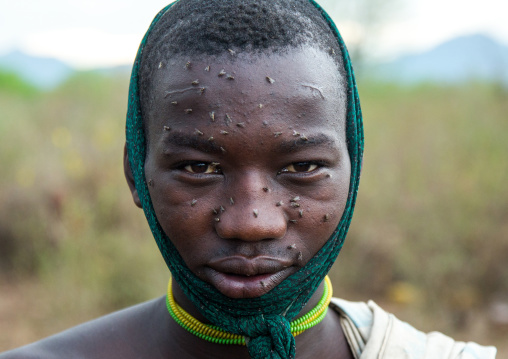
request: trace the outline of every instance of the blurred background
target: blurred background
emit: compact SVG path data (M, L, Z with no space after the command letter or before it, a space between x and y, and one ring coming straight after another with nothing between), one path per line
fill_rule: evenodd
M508 357L508 107L508 4L503 0L464 1L454 0L363 0L347 1L319 1L334 18L350 49L358 78L366 133L365 162L356 210L350 233L331 275L336 296L354 300L371 299L423 331L439 330L455 338L499 346L499 357ZM30 0L19 2L0 0L0 334L0 351L23 345L106 313L164 294L169 274L140 211L134 206L123 176L122 159L129 72L138 45L154 14L166 5L166 1Z

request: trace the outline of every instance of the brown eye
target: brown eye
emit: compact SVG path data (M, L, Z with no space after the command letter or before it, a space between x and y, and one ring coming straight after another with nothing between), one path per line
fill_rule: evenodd
M217 163L196 162L196 163L189 164L184 167L184 171L185 170L191 173L200 174L208 174L221 173L219 166L218 168L218 163Z
M300 173L307 172L311 172L318 168L318 165L314 163L310 162L297 162L292 164L291 164L283 169L282 172Z

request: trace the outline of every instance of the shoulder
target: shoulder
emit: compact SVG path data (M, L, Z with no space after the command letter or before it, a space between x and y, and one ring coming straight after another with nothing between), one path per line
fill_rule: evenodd
M151 320L160 316L160 306L165 305L162 297L127 308L85 323L31 344L0 354L0 359L14 359L21 358L28 359L35 358L39 359L68 358L78 359L83 358L113 358L120 357L124 359L130 357L142 357L141 353L146 354L146 345L150 340L144 340L153 329L151 327L155 321Z
M439 332L424 333L404 322L399 320L391 314L386 312L372 301L366 302L351 302L336 298L332 298L331 308L339 312L346 337L357 358L365 359L374 358L382 358L457 359L490 359L496 357L496 348L481 346L472 342L459 342Z

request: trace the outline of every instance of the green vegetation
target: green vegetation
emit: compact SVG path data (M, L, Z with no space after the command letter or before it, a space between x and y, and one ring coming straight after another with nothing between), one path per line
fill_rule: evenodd
M449 333L472 326L473 317L487 308L490 302L508 296L508 268L505 264L508 257L508 160L507 132L508 94L495 85L473 83L460 87L443 87L432 85L405 88L375 84L360 84L365 120L366 144L364 169L355 216L348 239L334 269L337 284L342 284L348 293L358 293L360 298L370 297L381 298L412 309L407 320L427 330L440 330Z
M4 94L8 93L26 97L33 95L37 93L37 89L30 85L25 82L16 75L16 74L0 70L0 93Z
M442 87L431 85L405 88L389 85L362 83L359 87L365 119L366 143L365 160L356 213L344 249L332 271L335 295L363 300L373 298L424 330L439 329L451 335L476 333L474 339L490 345L497 332L486 324L482 335L472 331L471 316L484 313L493 299L508 295L508 187L507 132L508 94L494 85L473 83L460 87ZM124 78L108 78L89 73L77 75L52 92L37 92L10 75L0 74L0 287L0 298L16 298L14 306L0 308L0 317L10 319L9 328L20 328L24 335L16 335L14 330L3 330L0 351L41 337L94 317L164 293L168 274L140 210L134 206L123 177L122 161L128 80Z

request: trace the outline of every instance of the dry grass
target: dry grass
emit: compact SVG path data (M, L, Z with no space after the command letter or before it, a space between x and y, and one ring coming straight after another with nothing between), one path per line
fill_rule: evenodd
M507 340L508 324L497 323L489 312L494 302L508 302L508 197L507 132L508 94L489 84L471 84L462 88L427 86L409 88L361 83L360 89L365 117L366 143L365 163L357 209L347 242L332 272L336 295L354 299L374 299L407 321L424 330L440 330L452 336L500 346L500 357L508 355ZM0 351L24 344L111 311L163 294L168 274L141 213L133 204L124 181L121 163L127 95L127 79L82 74L51 93L35 93L32 89L9 90L9 83L0 86L0 269Z

